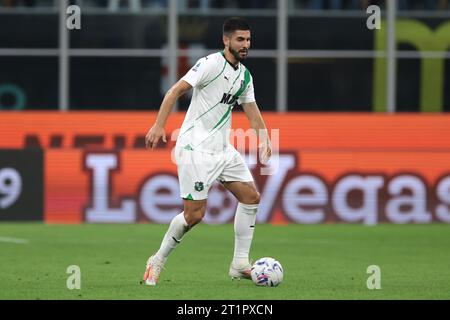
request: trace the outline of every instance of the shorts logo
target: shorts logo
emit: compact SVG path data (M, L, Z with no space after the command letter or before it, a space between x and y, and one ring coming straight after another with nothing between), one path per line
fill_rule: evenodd
M195 190L200 192L201 191L205 188L204 187L203 182L195 182L194 188Z

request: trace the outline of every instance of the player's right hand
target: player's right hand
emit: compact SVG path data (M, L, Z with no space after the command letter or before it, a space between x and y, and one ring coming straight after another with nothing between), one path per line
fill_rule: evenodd
M260 162L265 165L267 165L269 162L272 155L272 147L270 142L269 140L265 142L260 144L259 149Z
M151 127L146 135L145 140L146 148L151 148L152 150L155 149L160 139L162 139L162 141L166 143L167 142L166 138L166 134L164 128L155 124Z

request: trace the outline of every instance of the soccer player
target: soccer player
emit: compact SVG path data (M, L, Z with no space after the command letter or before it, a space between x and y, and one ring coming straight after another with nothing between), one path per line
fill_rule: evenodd
M146 285L156 285L162 269L169 255L180 243L184 235L204 218L208 191L216 179L237 198L238 202L234 223L235 239L234 256L229 268L229 277L234 278L242 278L251 279L249 253L252 241L260 196L256 189L253 178L241 155L230 143L231 113L233 107L241 104L252 128L258 133L260 153L263 162L271 157L271 145L265 124L255 100L253 82L250 72L241 62L247 57L251 39L249 24L243 18L228 18L223 25L223 36L224 50L202 58L174 85L167 92L163 100L155 122L146 135L146 147L153 149L157 146L159 140L166 142L165 124L176 100L193 87L193 95L176 143L174 155L177 166L180 188L180 194L183 199L184 211L173 218L163 239L159 250L148 259L143 279Z

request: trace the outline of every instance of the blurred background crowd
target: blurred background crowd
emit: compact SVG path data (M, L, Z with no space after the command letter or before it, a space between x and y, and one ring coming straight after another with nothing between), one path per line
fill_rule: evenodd
M312 9L319 10L327 9L334 10L355 10L363 8L373 4L384 7L384 1L374 0L294 0L290 1L290 8ZM205 10L217 8L253 8L257 9L266 8L276 8L276 0L249 0L245 1L231 0L178 0L180 8L200 8ZM167 0L72 0L71 3L89 7L100 7L116 10L119 8L136 7L144 8L167 7ZM404 10L450 10L449 0L398 0L399 9ZM24 6L28 7L39 6L55 6L58 1L50 0L1 0L0 4L5 7L11 7Z
M450 112L450 0L328 0L105 0L68 0L65 4L77 4L81 9L80 29L68 31L64 22L66 11L59 0L0 0L0 110L38 109L51 110L65 109L76 110L154 110L158 108L166 90L192 66L198 58L223 48L221 30L223 21L229 16L243 16L249 21L252 31L251 51L245 64L253 74L258 105L265 111L364 112L386 112L390 87L395 94L393 112ZM381 7L381 29L371 30L366 25L369 15L366 11L368 6L374 4ZM390 86L388 81L387 40L391 36L396 44L394 75ZM388 3L397 5L395 10L396 32L388 33ZM178 110L186 110L191 98L187 95L179 99Z

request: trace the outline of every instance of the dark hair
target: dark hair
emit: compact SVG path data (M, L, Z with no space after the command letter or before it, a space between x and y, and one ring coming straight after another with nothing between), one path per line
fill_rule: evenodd
M250 30L250 27L248 23L245 19L238 17L231 17L224 22L223 27L223 34L229 35L233 33L234 31L239 30Z

